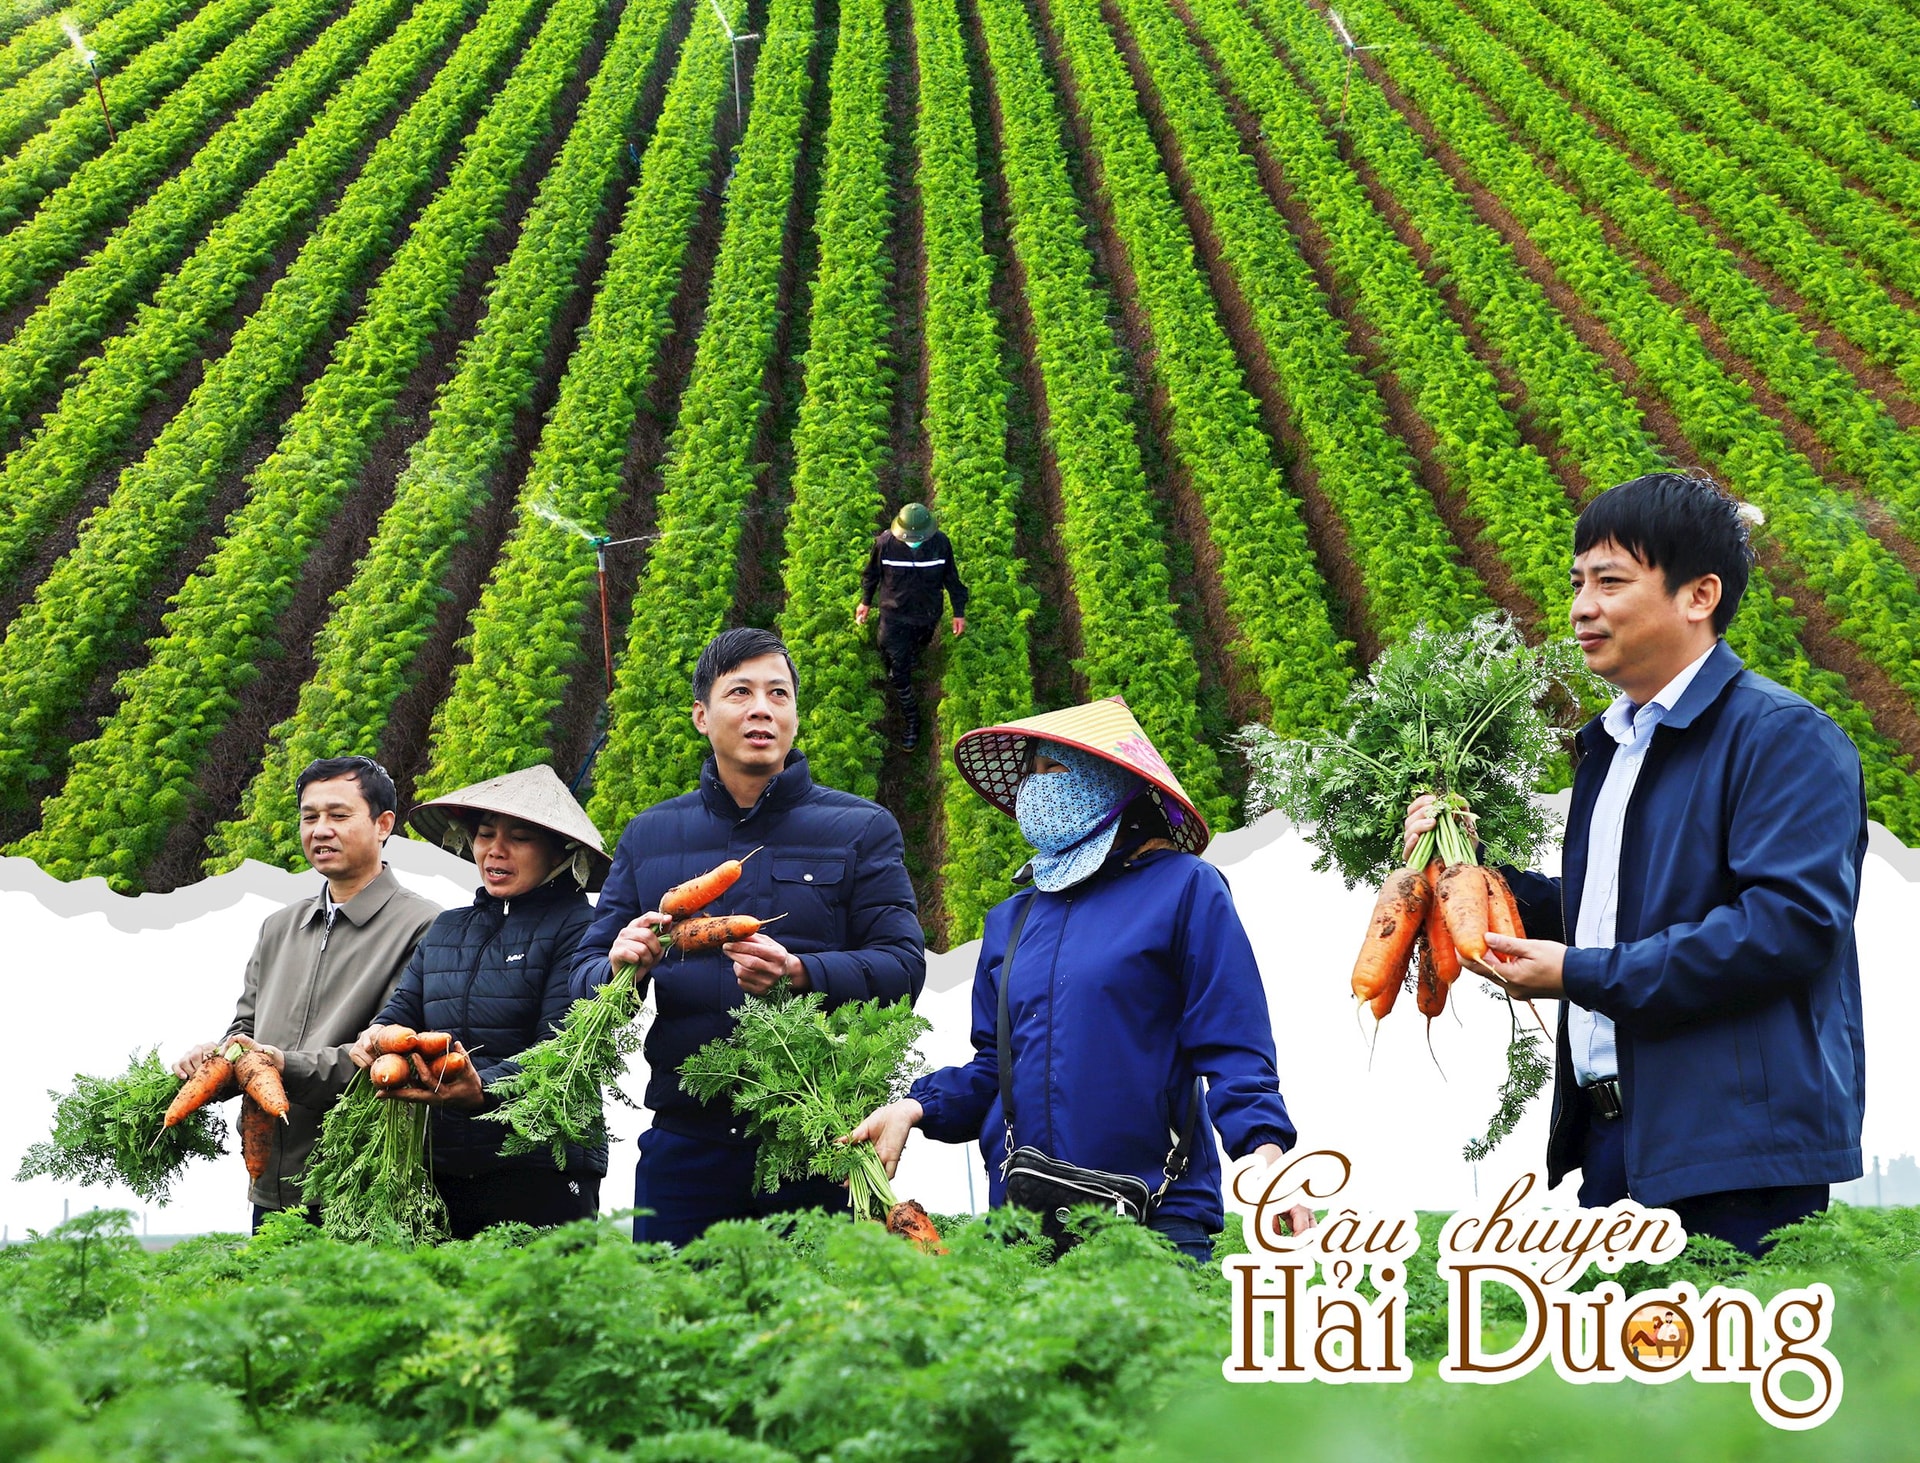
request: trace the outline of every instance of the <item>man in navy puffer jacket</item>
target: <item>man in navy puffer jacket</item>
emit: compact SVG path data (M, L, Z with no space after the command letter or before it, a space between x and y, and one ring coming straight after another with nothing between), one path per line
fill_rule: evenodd
M635 1239L685 1244L716 1221L807 1207L844 1207L845 1190L824 1180L803 1180L765 1196L752 1192L754 1146L727 1102L703 1104L680 1089L679 1067L699 1046L733 1031L732 1011L748 993L762 996L784 977L794 991L822 991L830 1007L852 1000L917 998L926 977L923 939L898 824L884 807L811 781L804 755L791 750L798 724L795 671L784 645L767 630L724 631L704 651L695 672L693 720L713 746L696 790L658 804L631 819L619 842L597 913L572 962L572 995L589 996L610 976L614 962L637 964L653 982L657 1011L644 1047L651 1071L645 1099L654 1121L641 1138L636 1183ZM657 931L670 921L656 907L671 887L757 849L738 881L711 912L783 918L775 928L704 955L663 954Z

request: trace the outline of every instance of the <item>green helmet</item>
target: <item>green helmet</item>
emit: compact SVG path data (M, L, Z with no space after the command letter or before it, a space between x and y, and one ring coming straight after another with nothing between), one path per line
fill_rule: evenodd
M916 502L904 505L893 520L892 527L907 544L914 546L922 544L937 531L934 515L925 505Z

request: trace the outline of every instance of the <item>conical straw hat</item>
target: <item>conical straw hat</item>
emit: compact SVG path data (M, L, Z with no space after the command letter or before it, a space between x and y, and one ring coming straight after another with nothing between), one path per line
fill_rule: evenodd
M413 808L408 823L425 838L471 858L471 844L454 831L456 812L487 813L511 817L541 827L583 852L592 872L584 887L590 892L600 888L612 866L599 831L550 765L544 763L462 788Z
M953 753L960 775L980 794L1010 816L1016 813L1015 799L1030 741L1038 739L1076 747L1132 770L1177 806L1182 816L1171 832L1175 846L1197 855L1210 841L1210 830L1176 776L1147 737L1121 696L1112 697L970 732L958 739Z

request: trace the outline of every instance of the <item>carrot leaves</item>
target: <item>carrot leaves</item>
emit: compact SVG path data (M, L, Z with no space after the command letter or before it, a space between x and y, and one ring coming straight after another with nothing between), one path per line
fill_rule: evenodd
M158 1061L157 1048L133 1058L126 1073L110 1079L77 1074L72 1092L54 1095L57 1105L52 1138L28 1148L15 1180L43 1176L92 1184L121 1184L151 1203L164 1204L187 1159L224 1154L225 1123L205 1106L171 1128L164 1127L165 1113L183 1084Z

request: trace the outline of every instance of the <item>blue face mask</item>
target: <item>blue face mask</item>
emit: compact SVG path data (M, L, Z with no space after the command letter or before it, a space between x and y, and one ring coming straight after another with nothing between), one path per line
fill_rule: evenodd
M1024 776L1016 792L1016 815L1023 836L1038 851L1033 862L1034 883L1048 892L1066 888L1090 876L1104 861L1118 834L1121 812L1144 785L1138 775L1114 763L1076 748L1040 741L1037 749L1062 764L1065 770Z

